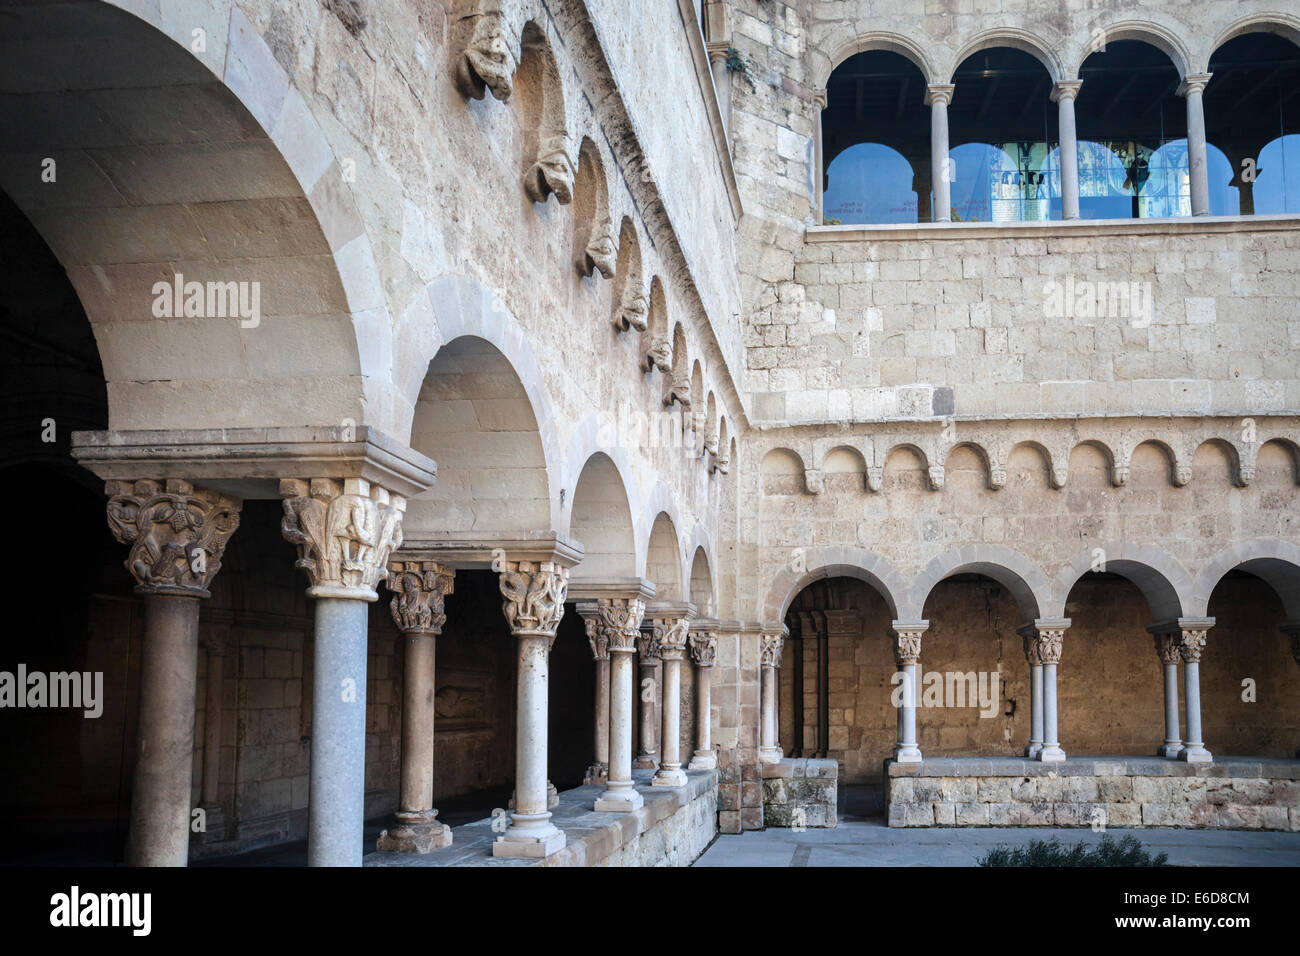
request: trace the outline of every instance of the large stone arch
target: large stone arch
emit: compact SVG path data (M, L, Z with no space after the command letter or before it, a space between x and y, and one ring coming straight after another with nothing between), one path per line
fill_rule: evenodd
M679 602L684 600L688 585L684 574L682 550L676 523L666 510L658 510L651 521L647 539L647 553L645 559L646 576L655 583L655 596L657 601Z
M1199 55L1197 63L1199 69L1208 72L1210 59L1227 42L1240 36L1252 33L1267 33L1277 35L1300 47L1300 17L1279 12L1266 12L1244 16L1235 20L1217 33L1208 47L1198 50Z
M689 564L689 572L686 578L690 601L695 604L700 615L717 616L719 600L716 557L711 538L703 524L696 523L687 541L684 555ZM707 593L701 593L700 589L707 584Z
M944 579L960 573L981 574L999 583L1011 593L1027 622L1044 616L1043 611L1050 599L1050 582L1039 566L1021 553L1000 545L983 543L964 546L934 558L918 574L909 592L907 605L902 611L902 620L922 620L926 601L934 587Z
M393 381L401 413L396 423L395 437L410 439L416 405L431 363L445 345L463 337L473 337L489 343L508 362L530 402L545 461L550 509L550 529L561 529L562 508L557 491L565 485L554 411L539 362L522 326L488 287L470 277L446 274L428 285L423 295L417 295L400 318L393 338L397 344Z
M831 37L825 48L834 50L829 56L817 52L810 56L815 87L825 88L834 69L851 57L859 53L878 50L899 54L917 67L928 85L938 82L937 78L940 74L925 51L925 47L914 38L901 33L886 31L870 31L842 40L832 47L836 38Z
M1154 623L1189 616L1194 582L1183 566L1171 556L1157 548L1126 542L1110 542L1080 551L1058 573L1053 584L1051 603L1045 617L1065 617L1066 602L1073 587L1084 574L1094 570L1116 573L1132 582L1142 592L1148 603Z
M983 50L998 47L1008 47L1027 53L1040 62L1047 71L1053 84L1060 82L1065 77L1060 59L1050 43L1033 33L1019 28L1007 26L992 28L982 32L968 40L952 58L947 61L941 72L947 78L945 82L952 83L955 72L967 58Z
M771 622L781 622L793 599L811 582L833 577L849 577L867 583L881 595L895 619L907 612L909 590L904 580L884 557L854 546L813 548L799 554L776 574L768 588L761 619Z
M639 537L633 520L635 495L629 493L624 471L607 452L595 451L586 458L575 478L568 534L582 544L584 551L583 561L572 570L571 582L586 581L628 580L645 576L646 539Z
M13 67L0 115L8 132L0 161L0 183L39 230L67 270L94 328L108 386L110 428L166 428L365 424L393 432L390 323L372 250L350 188L310 107L238 4L200 3L183 18L165 17L158 8L87 0L75 3L11 8L5 21L6 57ZM166 318L158 285L176 280L203 283L203 314ZM242 320L222 301L237 285L242 282L247 306L256 288L258 314ZM196 57L190 48L194 28L205 30L206 49ZM55 160L55 182L41 182L44 159ZM39 129L14 120L32 114L48 117ZM98 56L84 56L87 41L98 45Z
M1187 611L1188 616L1201 617L1206 616L1211 595L1221 579L1231 570L1240 569L1264 580L1275 592L1283 605L1288 621L1300 621L1300 546L1291 542L1273 539L1253 539L1229 546L1214 556L1196 575Z
M646 510L636 477L638 473L625 448L614 442L607 442L603 433L607 417L593 412L579 423L569 441L564 458L557 529L562 533L581 540L573 524L578 504L577 493L578 485L591 459L598 455L608 460L623 490L627 506L631 546L629 552L635 568L635 577L645 577L645 559L650 531L655 514L646 519Z
M1150 19L1127 19L1108 22L1098 20L1088 24L1072 38L1062 59L1069 69L1068 76L1077 77L1085 60L1101 48L1100 44L1123 40L1136 40L1146 43L1166 53L1181 78L1198 71L1194 67L1195 62L1183 39L1190 32L1185 24L1170 17L1152 13Z

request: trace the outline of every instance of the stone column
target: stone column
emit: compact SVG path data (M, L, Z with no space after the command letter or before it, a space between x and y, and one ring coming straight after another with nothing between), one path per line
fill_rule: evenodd
M781 633L760 635L761 693L761 728L759 754L759 763L777 763L782 759L782 753L777 741L778 682L776 670L780 665L784 639Z
M951 221L950 184L953 178L949 156L947 107L951 100L954 87L948 84L928 85L924 103L931 107L931 179L934 197L933 222Z
M829 630L826 615L820 611L814 611L811 616L815 629L817 644L817 746L816 757L827 758L829 754Z
M652 634L643 633L638 635L636 643L639 661L639 674L637 697L640 707L640 750L632 765L634 769L657 769L659 762L656 738L658 725L658 705L660 697L660 671L661 663L658 646Z
M207 671L205 695L205 717L200 806L204 815L204 830L199 839L203 842L212 842L224 838L224 814L219 798L220 763L223 710L223 671L227 648L225 628L213 628L204 644L207 658Z
M635 810L644 805L643 796L633 788L631 773L632 767L633 655L640 636L640 626L645 606L640 598L603 599L598 603L599 626L606 636L610 655L610 715L609 766L607 788L595 802L594 809L599 811L625 812Z
M584 785L606 785L608 780L610 733L610 657L608 632L600 626L599 612L594 609L586 611L580 606L595 664L594 762L588 769L583 781Z
M683 787L687 781L685 773L681 768L680 749L680 669L686 646L690 622L685 618L654 619L653 634L662 662L663 672L662 715L662 762L652 781L652 786Z
M393 619L403 636L404 652L401 771L399 808L395 815L397 824L381 832L376 849L381 852L427 853L452 843L451 828L436 820L438 811L433 806L435 747L436 640L445 623L445 598L454 588L454 570L431 561L391 562L386 586L394 594L390 607Z
M1178 648L1183 661L1185 694L1185 715L1187 739L1177 755L1179 760L1191 763L1212 763L1212 754L1204 745L1202 738L1199 678L1199 664L1209 628L1213 626L1214 619L1185 619L1179 619Z
M706 46L719 109L725 131L730 135L730 103L731 81L730 72L727 68L727 51L730 43L724 42L709 42Z
M516 761L515 806L510 827L493 844L493 856L539 858L549 856L566 845L565 835L551 821L548 773L548 715L549 653L564 611L569 571L554 562L507 562L500 574L500 589L504 598L503 613L517 642Z
M1031 722L1030 739L1025 751L1025 756L1031 759L1037 759L1043 748L1044 730L1043 707L1043 663L1038 650L1038 630L1032 623L1018 630L1022 638L1023 648L1026 660L1030 668L1030 700Z
M107 519L115 539L131 548L125 565L137 582L135 591L144 598L145 613L136 758L126 862L133 866L185 866L188 862L200 600L209 596L208 586L218 570L227 542L238 526L241 502L177 479L106 482Z
M1068 220L1080 218L1078 171L1078 153L1075 116L1075 102L1082 80L1062 80L1055 85L1050 98L1058 104L1059 155L1061 178L1062 218Z
M1035 621L1037 632L1037 652L1042 664L1043 674L1042 679L1043 745L1036 758L1043 762L1060 762L1067 758L1058 740L1057 712L1057 667L1061 658L1064 634L1070 624L1068 618L1055 621Z
M315 600L314 649L310 789L308 828L308 866L360 866L363 849L368 603L377 600L377 584L387 576L389 553L402 544L401 521L406 499L362 478L326 479L283 479L279 485L283 502L282 535L299 550L297 565L310 579L307 594Z
M814 88L812 92L813 118L813 161L814 167L812 171L813 184L813 206L814 222L819 225L824 223L824 211L823 207L825 178L824 146L822 116L828 102L826 88Z
M711 679L716 657L718 639L716 631L692 632L689 636L689 645L691 657L696 666L696 717L697 747L688 765L689 770L717 769L717 756L711 742Z
M1187 75L1178 87L1177 94L1186 98L1188 155L1191 202L1192 216L1210 215L1206 135L1203 108L1203 92L1213 74L1207 73Z
M1283 624L1281 628L1282 632L1288 636L1293 657L1297 664L1300 665L1300 621L1290 621ZM1300 748L1296 752L1296 757L1300 759Z
M928 622L903 623L894 621L889 633L893 646L896 664L904 676L901 684L903 693L897 715L897 739L894 755L895 761L906 764L921 763L922 757L917 737L916 705L919 689L917 677L923 634L928 628Z
M1179 647L1180 641L1176 633L1154 633L1155 648L1162 664L1164 696L1164 743L1157 751L1157 755L1170 759L1176 759L1182 748L1179 725L1179 715L1178 666L1181 656Z

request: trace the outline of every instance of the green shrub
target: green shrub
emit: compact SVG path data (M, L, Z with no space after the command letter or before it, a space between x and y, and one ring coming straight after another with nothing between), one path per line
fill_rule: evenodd
M1116 843L1107 834L1095 847L1083 842L1066 847L1056 836L1047 841L1034 840L1026 847L995 847L978 861L981 867L1142 867L1167 866L1167 854L1161 853L1154 856L1146 851L1134 836L1128 834Z

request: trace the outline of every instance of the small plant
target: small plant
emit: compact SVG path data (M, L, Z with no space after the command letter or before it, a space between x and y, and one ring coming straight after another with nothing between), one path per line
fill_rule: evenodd
M823 225L842 225L842 221L838 218L829 218L823 217Z
M750 63L736 47L729 47L726 52L726 68L731 73L739 73L749 86L752 92L756 92L756 86L754 82Z
M1107 835L1095 847L1082 842L1066 847L1056 836L1048 841L1034 840L1026 847L996 847L981 858L978 865L984 867L1167 867L1167 854L1150 855L1133 835L1129 835L1116 842Z

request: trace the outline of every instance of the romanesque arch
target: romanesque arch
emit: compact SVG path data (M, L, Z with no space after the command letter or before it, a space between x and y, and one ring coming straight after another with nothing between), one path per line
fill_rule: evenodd
M1050 586L1047 576L1034 562L1018 552L1000 545L983 543L965 546L935 558L923 568L910 589L908 600L901 612L901 620L916 621L924 619L925 603L934 587L942 580L960 573L980 574L998 582L1012 594L1026 623L1043 616L1042 609L1049 604Z
M841 546L815 548L797 551L788 565L777 572L767 590L763 606L764 621L781 621L795 596L812 582L833 577L848 577L867 583L881 595L894 619L909 611L908 586L886 558L857 547Z

